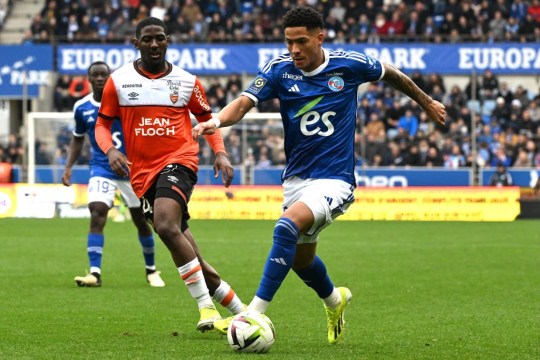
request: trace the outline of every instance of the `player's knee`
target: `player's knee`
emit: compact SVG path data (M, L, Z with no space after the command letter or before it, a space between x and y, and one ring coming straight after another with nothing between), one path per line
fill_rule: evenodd
M105 212L105 214L98 212L91 212L90 229L91 233L101 233L103 230L106 223L107 218L107 214Z
M180 230L176 224L166 221L161 221L156 219L154 223L154 228L156 232L163 241L167 242L171 242L180 235Z

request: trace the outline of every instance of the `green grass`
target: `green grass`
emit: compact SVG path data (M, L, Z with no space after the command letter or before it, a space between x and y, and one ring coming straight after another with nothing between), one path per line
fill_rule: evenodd
M87 269L86 248L87 220L58 220L0 219L0 359L244 359L251 357L288 359L540 359L540 228L537 221L518 221L510 223L372 222L338 222L323 232L318 250L336 284L350 287L353 299L347 313L347 330L344 341L334 346L326 344L324 312L320 300L291 273L276 296L267 313L276 326L277 340L268 355L235 354L228 346L226 340L215 333L198 333L195 329L198 313L164 246L158 241L157 260L167 286L161 289L149 288L145 281L142 257L132 224L111 222L107 225L103 267L103 288L76 288L72 278ZM205 256L246 302L250 301L257 287L264 261L270 245L274 221L191 221L191 227Z

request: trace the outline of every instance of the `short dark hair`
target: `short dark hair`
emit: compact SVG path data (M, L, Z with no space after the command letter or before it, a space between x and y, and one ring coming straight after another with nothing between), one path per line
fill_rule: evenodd
M137 39L140 37L142 30L144 27L153 25L160 26L164 31L166 35L167 33L167 27L165 23L161 20L157 18L153 17L146 17L139 22L136 27L135 35Z
M319 12L314 9L310 7L298 7L288 11L283 18L283 28L294 27L305 27L309 30L315 29L317 28L324 29L324 21L322 16Z
M90 75L91 69L95 66L103 65L104 66L107 68L109 73L110 73L110 69L108 65L103 61L95 61L88 67L87 74Z

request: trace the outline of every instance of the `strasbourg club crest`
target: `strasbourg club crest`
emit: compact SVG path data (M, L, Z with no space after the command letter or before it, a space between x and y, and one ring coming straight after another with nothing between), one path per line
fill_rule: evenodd
M332 76L328 81L328 87L333 91L337 92L342 90L344 86L344 81L341 77L337 76Z

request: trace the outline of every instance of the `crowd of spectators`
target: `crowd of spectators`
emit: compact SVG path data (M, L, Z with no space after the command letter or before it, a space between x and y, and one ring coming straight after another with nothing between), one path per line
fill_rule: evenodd
M342 1L286 0L279 2L267 0L242 1L238 0L197 1L193 0L47 0L42 12L37 14L27 37L28 41L61 42L129 42L138 20L147 16L162 18L168 25L173 42L282 42L280 22L283 14L293 6L306 5L315 7L323 13L327 26L327 41L337 43L396 41L452 42L463 41L493 42L502 41L540 42L540 0L399 1L393 0ZM431 96L445 104L448 111L447 127L433 125L415 102L381 83L369 84L359 97L356 145L358 165L376 166L417 166L454 168L474 165L492 167L502 163L507 167L540 167L540 93L501 81L488 70L465 87L445 83L440 75L415 73L409 74L416 84ZM238 126L225 131L225 142L233 164L265 167L284 164L283 131L279 121L250 122L247 126L247 137ZM245 86L237 74L222 78L205 79L208 101L215 113L239 94ZM70 111L74 102L89 91L85 77L61 76L55 88L55 107L57 111ZM212 150L201 140L201 164L211 164L213 160ZM278 112L280 102L274 101L258 104L258 112ZM57 154L51 163L62 163L67 143L58 140ZM473 152L472 138L477 142L477 153Z
M12 6L12 1L14 0L0 0L0 31L1 31L4 25L5 20L10 13Z
M434 74L425 77L417 73L411 76L419 87L435 99L443 102L448 110L447 123L445 127L434 125L414 102L382 84L370 84L366 92L361 96L358 116L357 157L361 163L372 167L379 166L443 166L447 168L455 168L476 165L480 167L493 167L501 163L508 167L540 167L540 92L533 93L519 86L512 90L506 82L502 82L488 69L477 80L477 94L471 94L472 85L471 81L464 89L452 84L447 90L442 78ZM473 152L472 136L476 140L477 152Z
M24 149L22 143L21 137L15 134L11 134L7 136L7 140L4 144L0 143L0 163L5 163L16 164L20 165L23 163Z
M51 147L48 142L40 139L36 139L35 150L35 161L36 165L64 165L66 161L72 134L72 126L67 126L61 130L56 139L56 147ZM23 165L25 153L25 149L20 135L9 134L5 143L0 143L0 163L8 163L14 165ZM90 157L90 148L88 143L83 146L81 157L78 160L78 165L84 165L88 164Z
M163 19L168 26L172 41L176 43L203 42L282 42L281 21L283 14L293 7L304 5L313 6L324 15L327 29L326 41L336 43L377 43L383 41L461 42L465 41L488 42L509 41L540 42L540 0L436 0L428 1L404 0L341 0L285 0L281 1L263 0L242 1L237 0L46 0L43 10L35 15L24 41L47 42L115 42L125 43L130 41L137 23L142 18L151 16Z
M358 164L372 167L383 166L415 166L455 168L476 165L480 167L495 167L499 162L508 167L540 167L540 91L532 92L519 85L514 88L487 70L475 80L476 91L473 95L472 77L466 87L445 83L443 78L436 74L423 74L416 72L409 75L419 87L435 99L444 103L447 109L447 125L443 127L433 124L415 102L382 82L368 84L358 97L357 134L355 142ZM243 128L239 126L225 130L225 142L233 165L248 165L260 168L285 164L285 155L283 147L283 129L280 121L276 120L247 121L247 135L242 134ZM218 112L228 103L238 96L245 87L240 76L235 74L225 78L215 77L204 80L208 100L213 112ZM61 164L66 155L70 137L70 130L66 134L58 136L55 163ZM206 141L200 140L200 161L203 166L214 163L212 151ZM258 103L257 112L279 112L279 100ZM79 98L68 93L63 101L71 104ZM474 135L478 151L474 155L472 141ZM77 81L86 81L85 77L79 77ZM82 156L80 164L86 162Z
M53 96L54 108L58 112L72 111L74 103L90 93L91 89L90 83L85 76L72 76L67 74L63 74L57 78Z
M410 75L418 86L431 96L445 104L448 114L446 127L433 124L414 101L382 83L371 83L358 97L359 106L357 116L357 135L355 140L357 164L371 167L386 166L394 167L405 166L444 167L448 168L469 167L474 163L479 167L494 167L501 163L508 167L540 167L540 92L531 92L520 86L511 89L508 83L501 81L489 69L475 80L476 93L472 94L472 80L464 88L454 85L446 86L442 78L436 74L425 75L417 72ZM243 151L241 126L234 127L226 133L225 141L233 165L250 165L258 168L285 164L283 133L280 121L266 120L262 122L249 121L247 129L247 148ZM232 86L230 79L222 85L216 77L208 86L209 100L213 104L213 111L219 111L231 94L231 88L236 92L237 85ZM279 112L279 102L275 100L258 104L258 112ZM205 142L201 141L201 164L212 164L211 150ZM477 152L473 153L472 136L476 139Z

